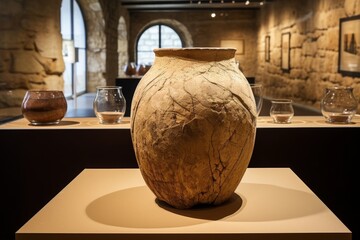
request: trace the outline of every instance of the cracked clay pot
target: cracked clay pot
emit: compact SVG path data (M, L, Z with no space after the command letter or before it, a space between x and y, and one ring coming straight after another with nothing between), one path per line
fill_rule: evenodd
M182 209L190 208L199 204L219 205L227 200L233 195L247 168L252 154L256 133L256 110L254 98L248 81L238 68L234 58L236 49L228 48L162 48L154 50L155 60L153 65L150 69L142 78L137 87L132 101L131 112L131 135L137 161L142 175L147 185L160 201L164 201L175 208Z

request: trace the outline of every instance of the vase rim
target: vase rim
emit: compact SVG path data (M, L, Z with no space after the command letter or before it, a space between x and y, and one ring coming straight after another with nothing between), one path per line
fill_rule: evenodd
M39 89L32 89L30 90L30 89L26 91L28 92L37 92L41 93L46 92L53 93L64 92L61 90L51 90L47 89L49 90Z
M235 57L236 48L220 47L186 47L184 48L156 48L153 50L154 52L157 57L161 57L168 56L192 59L196 60L211 61L216 61L227 60Z
M327 89L344 90L350 90L354 88L350 86L330 86L332 87L327 87Z
M25 95L25 98L28 97L32 99L40 99L38 100L46 99L44 100L53 99L64 99L65 101L65 97L62 90L28 90Z
M99 90L100 89L122 89L122 86L98 86L95 88Z
M274 103L292 103L293 102L292 99L288 99L282 98L284 99L271 99L271 102Z

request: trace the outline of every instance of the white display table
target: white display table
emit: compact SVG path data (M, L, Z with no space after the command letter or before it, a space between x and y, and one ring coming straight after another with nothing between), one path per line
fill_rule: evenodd
M217 207L205 207L186 210L178 210L158 201L143 181L139 169L85 169L33 217L16 232L16 240L57 239L67 240L89 239L93 240L122 239L217 239L225 240L230 239L284 239L351 240L352 233L302 181L288 168L248 168L232 199L227 203Z

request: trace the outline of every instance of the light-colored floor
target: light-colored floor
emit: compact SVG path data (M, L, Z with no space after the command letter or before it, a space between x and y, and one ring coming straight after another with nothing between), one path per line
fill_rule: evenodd
M67 99L68 108L65 117L95 117L95 114L93 110L93 102L95 98L95 93L86 93L80 96L79 96L75 99Z

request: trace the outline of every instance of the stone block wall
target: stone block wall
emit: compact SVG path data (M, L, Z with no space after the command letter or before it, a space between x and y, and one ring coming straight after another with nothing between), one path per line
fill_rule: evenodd
M64 86L63 74L65 67L62 56L62 38L60 28L60 16L61 0L0 0L0 116L15 116L20 115L20 105L27 89L52 89L63 90ZM127 62L127 55L124 49L118 49L118 40L120 35L118 29L120 15L127 17L127 12L123 9L119 9L118 0L77 0L83 13L87 35L87 56L86 91L95 92L98 85L114 85L119 72L117 61L120 53L126 57L122 62ZM125 41L128 39L120 38ZM128 29L119 29L126 31Z
M356 77L344 76L338 72L339 23L339 19L360 14L360 2L357 0L309 0L295 1L277 0L262 9L259 19L260 25L258 36L258 67L256 76L256 80L263 83L265 88L265 95L270 98L290 98L297 102L320 110L320 102L322 98L326 87L336 85L350 86L354 88L354 95L360 101L360 78ZM291 34L290 43L290 72L281 71L281 34L288 32ZM270 62L265 62L265 37L270 35Z
M318 109L325 87L337 84L354 87L355 96L360 100L360 78L341 75L338 70L339 18L360 15L360 2L356 0L276 0L264 6L260 11L248 9L244 10L216 10L217 18L210 18L210 11L190 11L168 12L127 12L114 0L78 0L84 14L87 33L87 91L92 92L100 85L112 85L121 68L126 62L135 60L135 40L146 25L160 19L172 23L181 23L180 27L186 29L187 47L219 47L221 40L244 40L244 54L236 56L246 77L256 77L256 81L264 83L265 95L270 98L277 97L288 97L295 101ZM64 64L61 53L62 46L60 30L60 12L61 0L0 0L0 109L16 108L17 112L27 89L63 89L63 78ZM281 35L284 31L291 33L290 46L290 72L283 72L280 67L281 55ZM265 36L270 36L270 61L266 62L264 58ZM119 28L119 16L124 17Z
M50 5L46 0L0 0L0 87L0 108L6 108L19 107L25 94L28 89L50 89L63 90L63 81L62 74L64 70L64 64L62 56L62 40L60 32L60 12L61 0L52 0Z
M102 6L107 5L97 0L78 0L78 2L84 15L84 19L86 27L87 49L87 80L86 87L87 91L92 92L96 92L96 87L102 85L106 85L106 49L105 18L103 12Z
M100 1L103 11L103 16L105 21L106 49L106 60L105 58L106 63L105 65L106 69L105 74L106 84L102 85L115 85L115 80L118 75L119 70L118 61L119 56L118 51L118 28L120 13L117 8L118 4L117 5L117 0L102 0Z

